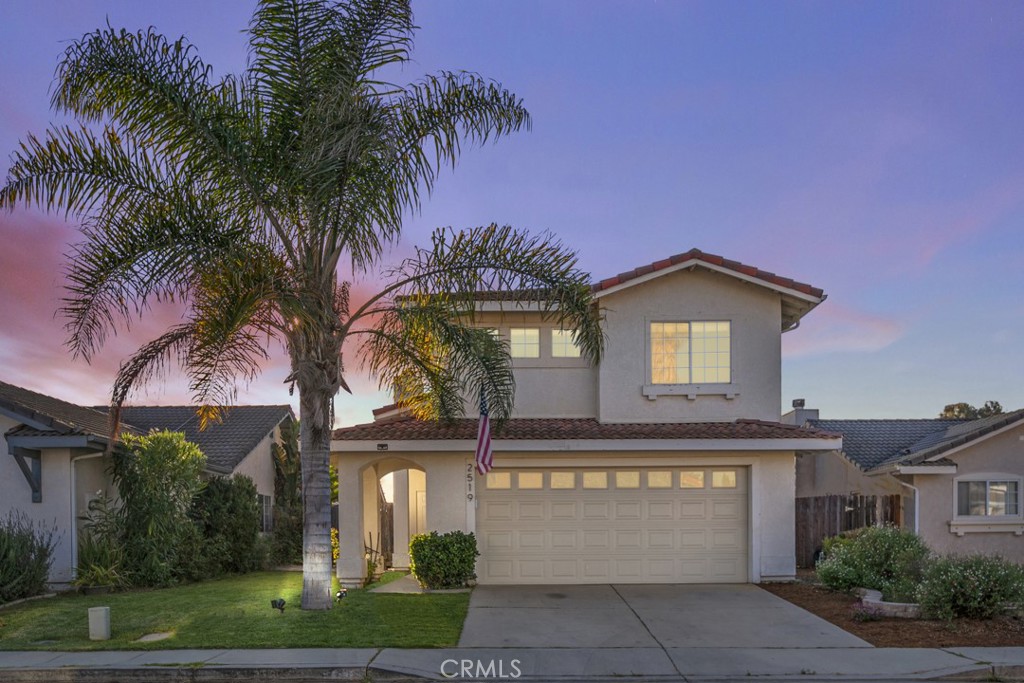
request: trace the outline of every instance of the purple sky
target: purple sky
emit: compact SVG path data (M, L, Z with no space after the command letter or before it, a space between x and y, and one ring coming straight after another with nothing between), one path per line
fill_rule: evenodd
M948 402L998 400L1007 408L1024 407L1024 103L1024 4L1007 2L828 2L481 2L433 0L414 4L420 29L407 81L441 68L472 70L499 81L522 96L534 117L534 129L486 148L467 150L454 174L444 176L421 215L410 217L396 258L442 225L462 227L496 222L555 233L579 253L581 265L598 279L696 247L823 287L830 298L784 338L783 405L800 396L828 417L928 417ZM0 18L0 174L7 174L7 157L27 131L42 132L50 120L48 88L63 44L108 21L133 29L151 25L168 35L186 34L219 75L243 69L250 2L4 0ZM61 289L62 255L76 238L75 228L56 217L20 211L0 215L0 366L4 380L84 403L104 403L118 363L143 340L157 335L174 316L164 312L115 340L91 366L72 360L62 348L62 321L54 317ZM338 398L338 423L364 422L386 398L369 379L355 383L357 395ZM239 396L242 403L288 402L281 361ZM185 402L188 395L179 379L140 395L141 402Z

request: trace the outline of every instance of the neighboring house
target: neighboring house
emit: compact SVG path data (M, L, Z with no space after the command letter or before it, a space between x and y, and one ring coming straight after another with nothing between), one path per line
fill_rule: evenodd
M593 292L602 311L607 353L598 367L581 358L570 331L560 330L535 307L491 299L479 302L478 325L496 329L509 344L516 380L515 414L494 434L494 470L484 478L475 473L473 457L477 427L475 411L452 423L417 421L393 405L375 412L375 422L334 431L331 462L338 467L341 547L338 575L343 585L361 584L366 568L362 546L378 536L376 494L379 477L395 473L395 565L409 561L399 553L410 532L463 530L476 533L481 554L477 567L479 583L610 583L751 582L794 577L794 464L797 453L831 451L842 446L838 436L818 430L780 424L781 335L826 298L820 289L696 250L595 283Z
M806 454L797 459L797 497L857 493L867 495L901 494L904 501L904 526L917 531L933 550L944 553L997 553L1017 561L1024 561L1024 417L1024 410L973 420L929 419L889 420L818 420L818 410L797 409L783 417L785 421L843 435L842 448L830 453Z
M76 540L81 528L80 517L87 511L89 503L102 492L115 495L103 456L108 446L109 424L105 408L83 407L0 381L0 431L4 436L6 455L0 456L0 516L19 510L38 523L57 529L58 539L50 580L53 584L70 583L77 558ZM235 406L224 411L223 421L200 432L194 407L125 407L122 417L122 431L142 435L154 429L183 432L188 440L197 444L207 457L207 473L211 476L247 475L254 481L259 495L265 528L269 528L274 484L274 472L271 443L280 438L280 423L293 417L289 406Z

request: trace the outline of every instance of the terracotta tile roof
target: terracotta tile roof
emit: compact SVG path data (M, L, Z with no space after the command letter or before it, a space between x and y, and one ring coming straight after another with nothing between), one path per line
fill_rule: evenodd
M781 287L794 290L818 298L823 296L823 290L767 271L713 254L705 253L695 248L687 252L678 254L665 259L624 272L596 283L593 287L595 293L620 285L633 279L689 261L696 260L716 266Z
M495 439L506 440L660 439L794 439L839 438L839 436L820 430L755 420L739 420L733 422L677 423L602 423L594 419L513 418L496 427L492 435ZM476 418L457 419L451 422L419 420L407 417L402 419L353 426L335 430L332 437L336 440L401 441L406 440L476 440L478 422Z

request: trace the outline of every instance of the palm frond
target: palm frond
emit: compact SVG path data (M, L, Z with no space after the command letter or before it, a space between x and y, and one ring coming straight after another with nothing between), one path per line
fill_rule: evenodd
M401 302L381 316L373 327L352 333L366 338L360 349L365 365L384 387L393 388L397 402L410 408L418 417L450 419L464 414L464 399L485 396L496 420L506 419L511 413L514 400L514 380L507 348L489 330L466 325L455 316L443 296L427 299Z

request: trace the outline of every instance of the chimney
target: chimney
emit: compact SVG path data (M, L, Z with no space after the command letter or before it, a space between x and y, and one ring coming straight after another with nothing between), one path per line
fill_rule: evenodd
M819 410L805 408L806 402L804 398L799 398L792 401L793 410L782 415L781 422L787 424L798 426L803 426L810 420L815 420L819 419Z

